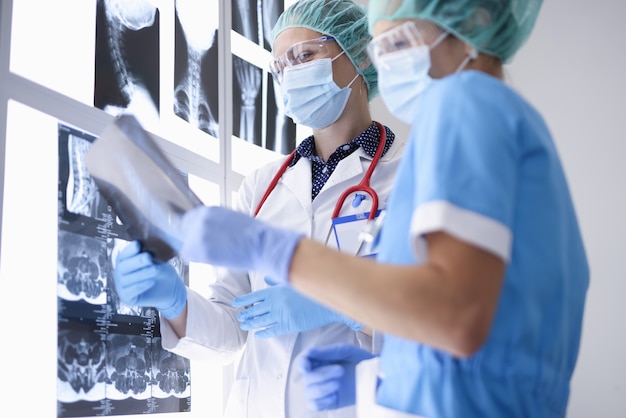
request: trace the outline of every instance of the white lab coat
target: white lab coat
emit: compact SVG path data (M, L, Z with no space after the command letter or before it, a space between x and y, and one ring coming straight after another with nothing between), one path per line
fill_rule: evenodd
M161 326L163 347L182 356L193 359L221 359L226 363L235 359L239 350L245 345L245 349L238 365L235 381L231 391L225 414L227 418L262 418L355 417L355 407L325 412L313 412L308 409L301 377L291 366L296 356L308 347L347 342L371 350L371 338L365 334L353 331L345 325L335 324L297 334L286 335L268 339L255 338L254 333L242 331L236 318L238 311L230 306L232 298L267 287L263 276L255 273L221 270L216 281L211 287L212 295L208 300L188 289L188 320L186 337L180 340L162 317ZM314 201L311 201L311 162L303 157L287 170L266 201L257 217L273 224L297 230L316 240L324 241L331 226L331 215L339 195L348 187L357 184L362 178L372 159L360 148L341 161ZM239 190L236 209L252 214L284 159L280 159L257 170L245 178ZM405 142L396 137L391 147L381 159L371 178L371 186L378 192L380 209L385 208ZM370 197L357 208L352 208L352 195L346 202L340 216L367 211L371 205Z

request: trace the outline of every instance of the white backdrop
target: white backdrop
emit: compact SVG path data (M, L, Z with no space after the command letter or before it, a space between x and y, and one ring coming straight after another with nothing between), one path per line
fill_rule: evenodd
M626 152L626 38L623 33L623 20L626 15L626 3L613 0L550 0L545 1L534 32L507 70L510 83L536 106L544 116L554 135L570 184L585 241L591 268L591 283L588 295L580 354L573 380L567 418L626 418L626 302L626 266L626 165L623 160ZM372 103L374 117L389 124L399 135L408 133L407 126L390 117L379 98Z

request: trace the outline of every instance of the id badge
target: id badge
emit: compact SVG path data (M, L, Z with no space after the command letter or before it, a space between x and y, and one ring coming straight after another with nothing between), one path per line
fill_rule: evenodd
M332 229L338 249L343 252L364 257L375 257L378 252L378 247L376 244L373 248L368 245L362 246L361 235L366 229L370 212L365 212L352 215L337 217L332 220ZM380 216L382 210L379 209L376 214L376 217ZM374 222L375 218L371 221Z

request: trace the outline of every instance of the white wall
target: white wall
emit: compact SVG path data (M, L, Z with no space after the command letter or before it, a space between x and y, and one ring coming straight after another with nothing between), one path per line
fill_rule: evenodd
M626 317L626 305L623 301L626 290L626 276L623 259L626 254L626 166L623 161L626 150L626 71L625 38L621 29L626 9L626 3L612 0L598 0L591 2L580 0L554 0L545 2L533 36L511 66L511 80L542 112L553 132L565 166L578 212L591 266L591 283L588 296L579 361L574 375L568 418L605 417L626 417L626 385L623 380L626 375L626 328L623 324Z
M626 38L623 31L623 20L626 15L626 3L614 0L551 0L545 1L534 32L508 69L509 81L540 110L553 132L570 184L587 249L591 268L591 284L588 294L579 359L573 380L567 418L621 418L626 417L626 278L626 166L624 160L626 153ZM379 99L371 104L376 119L387 122L387 112ZM406 126L392 119L388 124L400 134L406 131Z

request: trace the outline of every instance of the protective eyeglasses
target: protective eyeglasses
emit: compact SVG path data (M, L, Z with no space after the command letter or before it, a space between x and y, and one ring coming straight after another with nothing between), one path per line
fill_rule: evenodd
M427 44L421 30L417 28L416 23L412 21L408 21L400 25L391 29L372 39L368 45L367 52L374 66L378 68L380 64L379 60L383 55L394 52L414 47L418 47ZM425 25L424 29L430 32L434 29ZM439 35L446 32L435 29Z
M304 63L323 58L328 57L330 52L326 42L336 40L331 36L322 36L322 37L310 40L299 42L291 46L283 55L276 57L270 61L270 70L273 76L278 83L282 83L284 68Z

